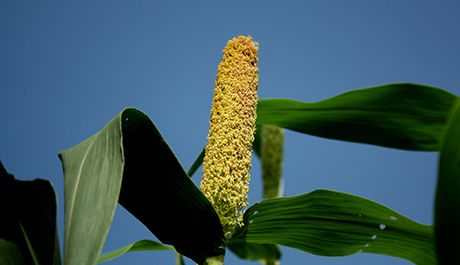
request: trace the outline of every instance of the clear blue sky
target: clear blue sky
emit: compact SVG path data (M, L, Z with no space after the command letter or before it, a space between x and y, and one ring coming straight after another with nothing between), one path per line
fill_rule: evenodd
M0 2L0 114L2 118L0 134L0 159L8 170L20 179L46 178L53 182L58 196L58 222L61 241L63 233L63 173L57 153L80 142L98 131L125 107L137 107L150 116L185 168L190 166L206 142L215 76L227 40L238 35L250 35L259 42L260 98L288 98L311 102L334 96L348 90L395 82L412 82L436 86L460 95L460 1L168 1L62 1L33 1L5 0ZM365 197L383 204L421 223L431 224L438 154L434 153L401 151L367 145L334 141L287 131L283 172L286 196L301 194L320 188L337 190ZM323 265L412 264L408 261L385 256L362 254L336 258L320 257L283 247L282 264L308 264ZM103 251L115 249L143 238L154 238L152 234L119 206ZM171 252L136 252L105 264L175 264ZM260 165L256 159L253 164L250 203L261 199ZM249 261L239 261L229 251L225 264L257 264ZM194 179L197 184L202 175L200 170Z

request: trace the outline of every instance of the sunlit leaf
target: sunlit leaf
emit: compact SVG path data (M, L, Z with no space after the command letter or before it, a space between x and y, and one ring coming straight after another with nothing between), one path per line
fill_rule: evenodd
M390 84L371 88L354 90L314 103L308 103L285 99L263 99L258 101L257 116L257 124L269 124L304 133L322 137L340 140L363 143L401 149L425 151L440 151L440 144L450 110L457 97L446 91L429 86L413 84Z
M144 239L128 245L119 249L115 250L105 253L99 257L98 262L98 263L102 263L108 261L124 254L128 252L144 251L165 250L174 250L174 248L169 247L155 241L150 240L146 240Z
M95 264L101 251L113 217L118 199L122 180L124 163L120 115L118 115L99 132L77 145L60 153L59 156L62 161L64 173L65 228L64 233L64 265Z
M419 224L381 205L366 199L343 193L325 190L318 190L300 196L280 198L265 200L249 208L244 215L244 227L235 235L235 240L243 240L250 243L267 244L278 244L323 256L343 256L361 252L389 255L406 259L420 265L432 265L437 264L433 236L432 226Z

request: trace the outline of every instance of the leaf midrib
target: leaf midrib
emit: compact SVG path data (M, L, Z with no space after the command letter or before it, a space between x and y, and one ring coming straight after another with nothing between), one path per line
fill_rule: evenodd
M83 157L83 159L80 168L79 167L76 183L73 194L72 195L71 204L69 207L69 216L67 228L69 234L71 229L72 223L72 218L74 210L75 200L76 195L80 186L80 182L82 170L86 162L88 155L88 154L93 147L93 145L96 141L95 140L99 137L100 133L101 132L97 132L92 140ZM68 246L68 244L64 244L66 245L64 249L64 251L66 251Z

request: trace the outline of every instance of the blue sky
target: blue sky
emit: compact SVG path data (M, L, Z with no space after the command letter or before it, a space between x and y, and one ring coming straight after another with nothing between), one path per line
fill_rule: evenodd
M237 35L251 35L259 44L259 98L287 98L310 102L327 98L349 90L396 82L411 82L437 86L460 96L460 51L458 30L460 26L460 3L456 1L230 1L77 1L71 2L49 1L0 1L0 113L3 121L0 132L0 159L8 170L20 179L44 178L53 181L58 197L58 221L61 240L63 233L63 173L57 153L80 142L98 131L125 107L132 106L140 109L150 116L185 168L190 166L206 142L214 83L218 64L227 41ZM301 194L320 188L337 190L365 197L383 204L418 222L431 225L438 153L412 152L325 139L286 131L284 174L286 196ZM401 259L377 255L363 254L335 258L321 257L283 247L282 264L344 265L349 264L412 264ZM115 249L144 238L154 238L150 232L119 206L103 251ZM105 264L174 264L173 254L167 252L136 252ZM261 199L260 164L254 159L249 195L251 204ZM257 264L239 260L229 252L225 264ZM197 184L202 176L200 171L194 178Z

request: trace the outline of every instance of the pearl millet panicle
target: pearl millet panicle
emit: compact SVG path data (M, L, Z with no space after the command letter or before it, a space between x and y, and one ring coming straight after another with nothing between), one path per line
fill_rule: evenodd
M250 180L249 171L251 167L251 149L254 139L257 101L258 77L257 59L258 43L252 41L252 37L240 36L229 41L223 52L223 59L219 65L211 111L210 128L205 152L201 190L211 203L219 216L226 236L230 236L233 231L242 221L242 209L248 205L247 199L248 185Z

